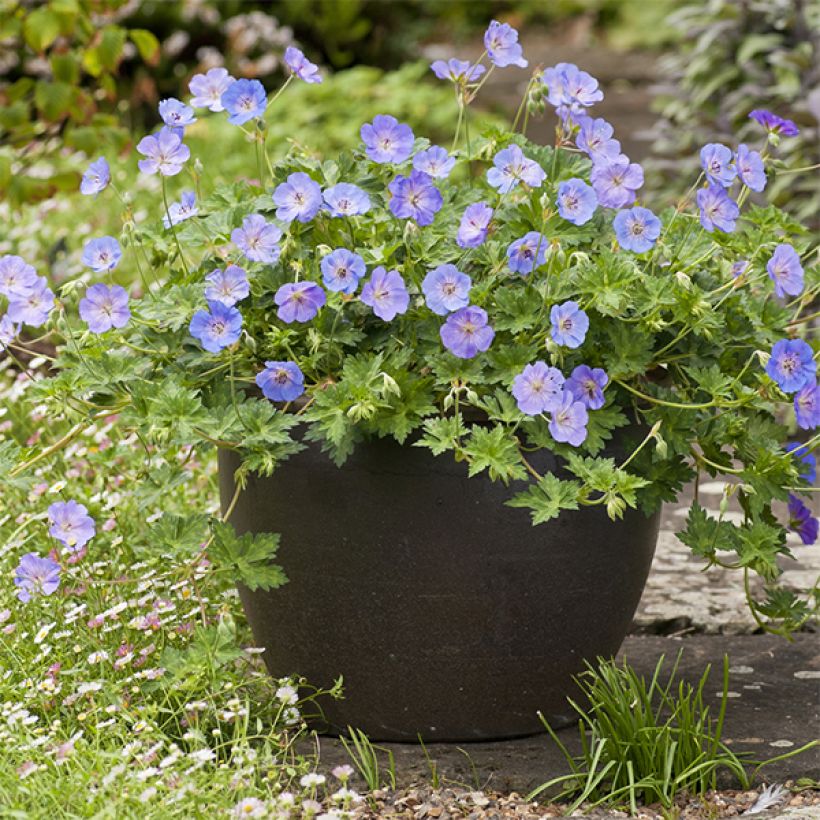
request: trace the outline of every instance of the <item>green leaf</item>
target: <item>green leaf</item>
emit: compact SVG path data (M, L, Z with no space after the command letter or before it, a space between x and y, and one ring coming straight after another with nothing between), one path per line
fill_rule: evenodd
M165 512L157 523L152 526L149 532L148 540L153 551L157 548L173 553L176 558L189 557L203 541L207 531L208 517L202 513L196 513L185 515Z
M160 45L158 40L152 32L144 29L132 29L128 31L128 36L137 48L143 61L151 65L155 64L157 57L158 59Z
M422 423L424 432L418 441L414 442L414 446L426 446L437 456L457 448L459 438L467 433L460 413L451 416L427 419Z
M251 590L262 589L266 590L281 587L287 580L281 566L271 563L278 549L280 535L272 533L264 533L256 534L248 533L238 536L231 525L216 520L212 525L213 541L207 552L218 567L229 572L234 580L242 583Z
M514 479L523 479L527 476L514 436L503 425L496 425L490 428L479 425L472 425L469 439L463 450L469 462L469 477L474 476L486 469L493 480L502 480L505 484Z
M23 25L24 38L29 46L36 52L41 53L50 46L59 35L61 26L59 16L46 6L36 9L27 15Z
M581 486L579 482L572 480L568 481L560 479L552 473L548 473L536 483L506 502L507 506L531 509L532 520L533 526L559 517L561 510L577 510Z
M676 534L679 540L690 548L696 556L712 560L715 556L717 551L733 551L737 549L738 541L738 528L729 522L716 519L708 515L705 509L695 499L688 513L686 528Z
M54 121L60 119L69 112L75 97L75 91L73 86L65 82L55 82L39 81L35 88L35 103L42 117L47 120Z

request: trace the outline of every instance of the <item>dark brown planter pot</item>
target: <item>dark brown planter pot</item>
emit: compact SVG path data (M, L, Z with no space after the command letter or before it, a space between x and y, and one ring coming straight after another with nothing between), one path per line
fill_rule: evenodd
M445 455L436 458L427 450L386 439L360 444L343 467L338 469L315 444L289 460L270 478L251 477L230 518L238 532L278 532L282 535L279 559L290 581L271 592L239 590L254 636L273 675L302 674L313 686L327 687L343 674L345 699L322 702L328 724L318 728L335 733L351 724L380 741L473 741L521 736L540 731L539 709L555 724L567 723L571 714L566 701L585 659L615 655L625 636L643 590L654 552L659 519L630 510L620 522L612 522L599 506L562 514L560 518L533 528L528 511L503 506L515 490L481 475L468 480L466 466ZM239 463L235 453L224 451L218 457L223 505L233 496L233 474ZM557 470L553 455L545 451L532 455L540 471Z

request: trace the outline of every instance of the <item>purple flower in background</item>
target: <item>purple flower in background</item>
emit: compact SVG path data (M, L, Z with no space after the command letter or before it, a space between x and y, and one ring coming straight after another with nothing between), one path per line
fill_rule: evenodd
M456 239L457 244L463 248L471 248L480 246L486 239L489 225L493 216L493 209L485 202L479 202L471 205L466 208L461 220Z
M603 405L605 400L603 391L609 380L608 376L602 368L591 368L586 365L579 365L573 371L565 385L566 389L570 391L576 400L581 402L590 410L600 409Z
M816 365L814 361L812 348L802 339L782 339L774 344L769 361L766 366L766 372L778 385L786 393L797 392L806 386L814 384L816 380Z
M791 120L782 118L770 111L761 109L755 109L748 114L749 118L759 123L769 132L791 137L799 135L799 130L795 123Z
M58 589L60 581L60 565L49 558L40 558L34 551L23 555L15 571L14 583L18 587L17 596L21 602L26 603L31 600L32 595L50 595Z
M544 264L548 245L548 239L538 232L531 231L521 238L511 243L507 250L509 266L512 271L524 275L531 273L534 269Z
M230 115L228 120L231 124L242 125L255 118L260 118L264 115L267 105L267 99L264 87L259 80L243 79L233 81L221 95L221 104Z
M316 84L321 83L323 79L319 73L317 65L308 60L301 50L290 45L285 51L284 56L284 61L291 74L297 77L303 81L310 84Z
M391 321L396 315L405 313L409 305L409 296L403 278L396 270L386 271L384 267L380 266L373 270L370 280L365 283L360 296L361 301L372 308L375 315L385 321Z
M544 361L536 361L535 363L526 365L521 373L514 378L511 392L517 403L519 410L527 415L534 416L544 412L550 412L560 407L563 392L564 376L557 368L549 367Z
M794 398L794 406L797 424L801 429L812 430L816 428L820 423L820 391L816 383L812 382L799 390Z
M731 273L734 278L737 278L743 275L749 267L750 263L746 260L740 260L732 264Z
M760 153L749 149L745 144L740 144L736 153L735 164L740 181L753 191L760 192L765 189L767 182L764 163Z
M323 203L321 187L307 174L303 172L289 174L286 182L280 183L273 192L273 201L277 206L276 217L284 222L291 222L295 219L303 223L309 222L317 214Z
M551 417L548 428L554 440L564 442L576 447L583 443L587 436L588 411L584 404L576 399L571 391L564 389L559 405L551 412Z
M555 66L545 69L541 79L548 89L548 100L562 119L566 119L571 113L576 115L603 99L603 94L598 85L598 81L587 72L579 69L574 63L559 63Z
M737 172L732 164L733 156L732 152L727 146L717 143L708 143L700 151L701 165L708 179L712 183L721 185L728 188L735 179Z
M469 62L452 58L447 61L440 60L434 61L431 65L431 69L439 79L451 81L455 83L470 83L475 82L484 74L486 69L483 65L473 64Z
M801 463L800 477L810 484L814 484L817 475L816 470L816 458L814 454L807 451L806 446L800 442L788 442L784 449Z
M444 178L448 177L456 162L455 158L450 156L445 148L433 145L428 149L415 155L413 159L413 165L414 169L426 173L432 177L437 178Z
M111 270L117 267L122 256L122 250L117 240L109 235L87 241L84 247L81 259L84 265L91 268L98 273Z
M492 20L484 35L484 44L490 61L500 68L515 65L523 68L528 66L528 61L523 58L522 48L518 41L518 32L508 24Z
M613 208L622 208L632 204L636 199L635 191L642 187L644 180L643 169L639 164L630 162L626 155L621 154L615 160L605 157L593 164L591 175L591 181L600 205Z
M377 163L401 163L411 156L414 140L414 135L409 125L399 123L397 119L390 115L376 115L372 123L363 124L359 133L365 145L368 158Z
M484 352L490 347L495 334L494 330L489 326L487 313L481 308L474 306L467 306L447 316L445 324L440 327L440 336L444 345L451 353L459 358L468 359L474 357L479 352Z
M443 201L442 195L433 183L432 178L425 173L413 170L409 176L398 176L387 186L392 195L389 206L392 213L399 218L414 219L419 226L426 226L432 223L437 212L441 209Z
M716 228L725 233L730 233L734 230L736 221L740 212L738 206L729 196L721 185L710 184L708 187L699 189L696 196L698 206L700 210L700 222L704 229L711 233Z
M252 214L244 218L241 228L234 229L231 234L231 240L242 252L251 261L267 263L274 263L278 260L280 253L278 242L282 235L281 231L275 224L267 222L261 214Z
M546 177L545 171L533 160L525 157L521 149L518 145L513 144L497 153L493 158L494 167L488 170L487 175L488 183L502 194L508 193L521 182L523 182L533 188L540 187Z
M627 210L618 211L613 221L613 226L620 246L625 249L637 253L642 253L651 249L659 238L661 229L661 221L647 208L637 206Z
M774 253L768 261L766 266L768 274L774 283L776 296L781 297L788 295L794 296L798 295L803 291L804 283L804 272L800 262L800 257L792 246L786 243L780 243L775 249Z
M469 303L469 294L472 283L469 276L461 272L452 264L443 264L428 272L422 283L422 290L428 307L437 315L445 315L450 312L466 307Z
M586 118L582 123L576 139L576 146L590 157L594 162L607 159L612 160L616 159L621 153L619 140L613 139L614 131L612 125L602 118Z
M324 291L317 283L306 281L292 283L286 283L279 288L273 298L278 307L277 315L285 323L299 322L303 323L312 320L317 314L319 310L326 302L326 296Z
M368 194L356 185L348 183L339 183L324 190L323 197L325 202L329 208L332 217L342 217L360 215L366 213L370 208L371 204Z
M584 224L592 218L598 203L595 191L581 179L573 178L559 183L557 201L558 209L560 216L570 222L579 226Z
M160 116L167 127L175 129L182 129L193 124L196 120L193 109L179 100L173 97L160 101L158 108Z
M14 296L25 296L35 286L38 278L34 267L25 262L20 256L12 255L4 255L0 260L0 293L10 298Z
M789 493L788 507L789 515L789 528L799 536L804 545L810 545L816 542L818 534L818 519L811 515L811 511L803 502L799 497Z
M257 374L255 381L262 391L264 396L272 401L284 402L293 401L304 393L304 376L297 364L291 361L266 361L264 370Z
M168 213L163 216L163 223L166 229L176 225L198 214L195 195L193 191L188 190L181 193L180 201L171 203L168 208Z
M80 192L84 195L97 195L108 186L110 179L110 168L105 158L101 157L91 163L83 175L80 186Z
M215 269L204 278L207 284L204 294L206 299L210 302L219 302L226 306L231 307L247 297L251 291L245 270L235 265L229 265L224 269Z
M54 305L54 294L48 287L48 283L46 277L35 277L35 281L25 293L13 293L9 298L7 315L11 321L17 324L21 323L34 327L38 327L45 323Z
M75 551L79 550L89 542L96 532L95 523L84 505L73 500L65 502L55 502L48 508L49 534L70 549Z
M15 323L6 313L0 319L0 351L5 350L7 346L11 344L19 334L21 329L20 325Z
M190 157L190 149L182 143L180 136L164 128L156 136L150 135L143 138L137 145L137 151L147 158L138 161L138 166L141 171L151 175L159 173L163 176L171 176L179 174L184 164Z
M79 315L88 325L89 330L94 333L103 333L113 328L122 328L127 324L131 316L128 293L124 288L118 285L109 286L101 283L89 286L84 297L79 303Z
M551 331L551 337L558 344L573 349L579 347L584 341L589 325L588 315L573 301L567 301L560 305L552 305L550 316L552 326Z
M238 309L233 306L228 306L218 301L208 301L208 310L200 310L195 313L190 323L189 328L191 335L199 340L203 348L209 352L216 353L238 341L241 335L242 317Z
M332 251L321 260L320 267L322 272L324 285L330 291L343 293L349 295L355 293L361 280L366 274L366 266L362 257L344 248L340 248Z
M220 112L224 110L222 102L222 94L236 81L224 67L210 68L205 74L195 74L189 84L189 90L192 95L191 105L196 108L207 108L213 112Z

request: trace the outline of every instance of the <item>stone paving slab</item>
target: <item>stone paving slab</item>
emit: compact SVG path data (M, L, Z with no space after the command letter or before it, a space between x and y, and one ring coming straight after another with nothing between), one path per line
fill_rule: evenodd
M713 664L707 692L710 703L716 704L721 690L722 655L729 653L731 663L730 698L723 739L736 751L749 752L756 760L772 758L820 737L820 643L814 635L797 635L792 643L773 635L739 636L698 635L679 638L656 636L629 636L621 652L639 672L650 675L661 653L671 659L683 648L680 676L694 683L699 679L707 664ZM470 788L525 793L552 777L566 773L565 762L552 741L545 735L492 743L430 744L425 748L443 780ZM418 744L377 744L394 755L399 788L431 781L430 764ZM795 758L765 768L763 777L767 783L778 783L803 777L820 778L820 750L814 749ZM322 771L350 760L338 739L324 737L317 740ZM574 753L578 750L576 729L561 730L560 737Z

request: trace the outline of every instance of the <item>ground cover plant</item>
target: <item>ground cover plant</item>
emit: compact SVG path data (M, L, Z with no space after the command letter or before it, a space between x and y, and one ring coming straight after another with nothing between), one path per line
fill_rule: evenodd
M478 130L470 105L490 73L527 65L513 29L493 22L481 61L436 61L431 70L449 90L456 133L449 146L434 145L387 112L361 123L360 144L330 159L300 149L299 138L280 160L274 152L276 108L298 84L321 88L323 76L298 50L284 55L292 77L271 97L260 83L213 73L192 80L190 102L163 100L164 128L140 141L129 162L155 184L163 209L127 204L122 236L91 232L71 261L85 273L59 286L41 276L47 261L8 253L0 261L8 389L3 421L3 635L7 659L2 678L7 746L2 787L22 812L39 800L43 785L73 772L86 810L175 813L215 804L229 812L347 812L357 800L342 770L335 786L291 751L305 710L291 681L266 681L234 626L235 581L267 589L287 582L287 567L276 566L277 535L237 538L216 510L212 458L215 446L239 450L242 470L268 474L303 445L298 423L341 464L362 437L383 435L418 445L517 487L512 503L530 511L536 525L580 506L602 506L615 519L630 507L652 512L699 472L727 478L726 501L739 500L743 516L712 518L695 502L682 537L705 562L738 568L761 626L786 633L810 619L816 600L775 586L789 527L810 543L818 526L808 506L817 440L816 343L802 338L818 289L816 251L802 227L774 207L749 206L749 192L766 189L769 157L795 125L767 111L756 112L756 145L704 145L701 174L679 206L655 213L639 199L643 174L591 108L603 95L593 77L566 63L533 74L512 129ZM210 186L187 137L208 109L241 134L245 174ZM81 191L103 211L133 196L118 184L115 159L102 157L87 167ZM545 104L558 114L555 147L532 145L515 130ZM567 467L562 475L538 475L528 454L544 446L558 452ZM116 276L128 260L141 278L127 290ZM792 447L788 435L799 427L807 436Z

